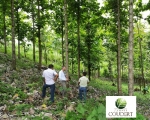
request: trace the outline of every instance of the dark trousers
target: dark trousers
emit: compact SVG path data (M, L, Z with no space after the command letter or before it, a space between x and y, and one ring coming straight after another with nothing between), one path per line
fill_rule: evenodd
M86 87L79 87L79 96L80 100L84 100L85 102L86 98L86 94L87 90Z
M42 94L42 98L44 98L46 94L46 88L50 87L50 101L53 102L54 102L54 98L55 88L55 84L49 85L45 84L43 85Z

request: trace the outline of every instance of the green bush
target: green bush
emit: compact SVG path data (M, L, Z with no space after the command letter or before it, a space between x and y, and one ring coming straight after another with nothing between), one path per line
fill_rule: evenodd
M109 74L108 69L104 69L103 76L108 77L109 77Z
M85 103L78 103L78 104L75 109L76 109L75 111L67 112L67 114L65 120L106 120L106 115L104 114L106 114L104 105L97 102L93 100L90 100Z
M18 116L19 116L23 113L21 112L26 112L30 109L28 108L31 108L31 105L27 104L19 104L15 105L14 111L15 110Z

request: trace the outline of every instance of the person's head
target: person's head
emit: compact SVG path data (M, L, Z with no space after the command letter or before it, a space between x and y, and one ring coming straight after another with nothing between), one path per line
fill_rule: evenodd
M64 66L62 66L62 70L65 71L66 69L66 67Z
M48 68L53 69L55 67L51 64L49 64Z
M84 77L85 76L87 75L87 72L84 72L82 73Z

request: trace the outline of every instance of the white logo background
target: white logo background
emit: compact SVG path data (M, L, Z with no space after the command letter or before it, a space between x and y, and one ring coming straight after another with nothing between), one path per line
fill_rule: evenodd
M136 96L106 96L106 118L136 118ZM115 104L115 103L118 98L122 98L126 100L127 103L125 108L121 109L118 109ZM127 116L122 116L124 115L118 116L120 115L115 115L115 113L113 114L112 112L118 112L116 111L125 112L129 112L131 113L132 111L132 117L131 114Z

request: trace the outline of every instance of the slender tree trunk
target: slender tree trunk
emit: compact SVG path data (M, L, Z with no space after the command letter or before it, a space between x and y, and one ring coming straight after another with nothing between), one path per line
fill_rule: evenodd
M5 46L4 50L5 49L4 53L7 54L7 47L6 34L6 21L5 23L6 19L5 16L6 10L5 6L6 2L4 0L4 2L3 6L4 4L3 9L3 26L4 24L3 28L4 42L4 48Z
M19 24L20 20L19 22L19 13L18 8L19 10L18 0L17 1L17 7L18 5L17 12L17 26L18 38L18 59L20 59L20 29L19 26L20 28Z
M89 80L92 80L90 79L91 77L91 61L90 63L91 60L90 55L91 47L90 42L90 38L87 39L89 39L88 42L88 70Z
M71 56L72 60L72 75L74 72L73 73L74 68L73 66L74 64L73 58L74 56L73 46L73 44L72 47L72 58Z
M129 0L129 54L128 69L128 81L129 79L128 86L128 92L129 96L133 96L134 90L134 79L133 68L134 70L133 66L134 68L133 63L133 0Z
M35 29L34 20L34 0L32 0L32 24L33 30L31 31L33 31L32 35L33 47L33 60L35 63L35 31L34 27Z
M15 25L14 12L14 0L11 0L11 18L12 26L11 30L12 34L12 67L15 71L16 69L16 58L15 45Z
M44 45L44 57L46 65L47 65L47 51L45 43Z
M24 56L26 59L26 45L25 41L23 46L24 50Z
M67 13L67 0L64 0L64 13L65 17L64 15L65 23L65 46L66 60L66 65L65 63L66 69L66 76L69 77L69 65L68 52L68 20L67 16L68 18Z
M144 75L143 61L142 47L141 43L142 39L140 38L139 37L139 41L140 55L140 64L141 68L140 66L141 70L141 72L142 78L143 86L145 89L145 83L146 85ZM146 91L144 91L144 94L146 94Z
M141 42L142 40L139 36L138 38L139 46L140 54L139 59L140 57L139 61L141 72L142 80L144 88L145 88L145 80L144 75L143 62L142 48ZM138 24L137 22L138 35L140 36L140 29ZM141 88L141 78L140 80L140 90ZM146 94L146 91L144 91L144 94Z
M63 41L64 37L63 39L64 33L64 23L63 14L61 16L61 23L62 21L61 25L62 23L61 27L62 37L62 65L64 66L65 65L64 60L64 39ZM63 13L63 9L60 10L62 10L62 14Z
M41 1L37 0L38 4L38 40L39 54L39 64L38 69L40 70L41 69L42 59L42 52L41 43L40 30L41 27L40 22L40 7L39 2Z
M118 94L118 95L122 95L122 89L121 74L121 47L120 40L121 42L120 38L121 40L120 33L121 29L120 22L120 0L117 0L118 8L118 15L117 19L118 23L117 21L118 25L118 34L117 47L118 47L117 54L117 74L118 72L117 80Z
M109 73L109 78L113 83L112 74L112 64L110 59L109 61L108 67Z
M90 81L91 75L91 55L90 57L91 51L91 44L90 31L90 23L88 21L87 25L87 29L86 27L87 31L87 42L86 40L87 44L87 50L88 48L87 52L88 66L88 77Z
M78 6L77 17L77 22L78 30L77 28L78 38L78 79L80 76L80 0L76 1L78 2Z
M100 64L99 62L98 71L98 79L100 76Z
M4 43L4 53L7 54L7 47L6 34L6 8L7 10L6 5L7 2L4 0L2 0L2 4L3 8L2 10L3 10L2 14L3 12L3 29Z

